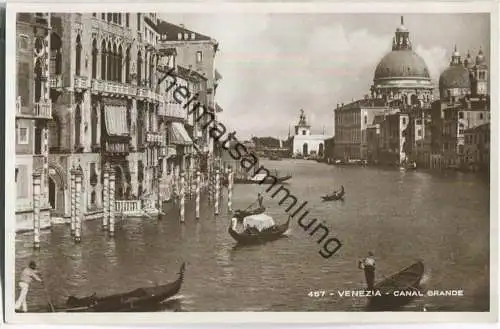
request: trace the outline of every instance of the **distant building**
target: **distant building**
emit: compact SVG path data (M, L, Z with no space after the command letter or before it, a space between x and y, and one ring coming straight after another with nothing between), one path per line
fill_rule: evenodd
M334 155L335 145L335 137L332 137L325 140L325 153L324 162L329 163L334 163L335 159L335 153Z
M371 88L371 95L346 105L338 106L335 112L335 134L336 138L335 157L346 161L351 160L367 160L372 163L385 162L395 163L405 161L414 161L425 154L423 139L425 135L426 122L424 119L433 97L433 84L425 61L413 50L409 32L404 25L403 17L401 17L401 25L396 29L392 44L392 50L381 59L374 72L373 84ZM404 131L396 132L404 127ZM396 114L398 111L405 114Z
M303 110L300 111L299 121L295 128L293 139L292 153L296 156L300 156L304 157L312 155L316 155L321 158L324 156L325 140L331 137L326 135L311 135L311 127L308 123L305 115Z
M368 152L366 130L373 122L375 116L383 114L389 109L385 100L379 99L362 99L342 106L338 105L335 111L335 143L334 156L336 160L341 160L345 161L352 160L366 160L368 157Z
M480 50L474 63L469 53L463 62L456 46L449 66L441 75L439 81L440 99L432 104L432 152L433 156L432 167L444 168L449 167L457 167L464 164L465 130L473 128L490 122L490 101L488 93L488 73L483 52Z
M465 141L464 148L464 163L470 170L489 170L490 162L490 123L487 123L464 131L464 137Z

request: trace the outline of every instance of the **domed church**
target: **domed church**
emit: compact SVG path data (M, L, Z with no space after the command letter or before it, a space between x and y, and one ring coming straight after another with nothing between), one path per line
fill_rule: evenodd
M382 99L388 102L399 100L404 104L409 105L414 105L432 102L432 94L433 86L428 68L424 60L417 53L413 51L410 37L410 33L404 25L404 19L401 15L401 24L396 30L392 45L392 51L385 55L381 60L375 69L373 83L371 90L372 98Z
M443 71L439 79L439 88L441 101L448 101L457 100L466 96L471 96L475 97L488 95L488 67L482 49L480 49L474 61L469 51L463 62L456 46L451 58L449 67Z

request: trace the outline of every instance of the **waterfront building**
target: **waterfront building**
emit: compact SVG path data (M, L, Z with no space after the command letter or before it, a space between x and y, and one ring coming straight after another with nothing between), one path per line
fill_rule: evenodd
M464 131L464 163L467 168L471 170L489 170L490 164L490 123L486 123Z
M17 69L16 100L16 120L15 124L16 134L15 146L16 154L15 167L16 197L16 219L17 229L26 229L33 226L33 185L32 174L36 171L41 172L41 204L40 215L41 227L50 226L50 195L49 186L50 176L55 177L61 176L60 181L66 183L64 171L57 171L49 162L49 122L52 118L53 105L51 99L50 91L51 71L49 67L51 17L46 13L21 14L17 15L16 27L17 31L16 50Z
M335 160L334 152L335 148L335 137L333 137L325 139L325 153L324 162L328 163L329 164L333 164Z
M413 50L409 31L404 25L403 17L401 17L401 25L396 29L392 44L392 50L382 58L375 69L371 94L362 99L341 106L337 105L335 112L335 134L336 138L335 157L344 161L355 160L366 160L373 163L382 162L394 163L394 158L403 161L415 161L430 153L424 148L428 146L423 141L426 134L425 130L428 125L428 114L433 97L433 86L428 68L424 60ZM403 127L405 131L397 134L398 141L394 140L396 131ZM390 122L384 123L380 119L386 119ZM405 115L394 114L397 112L405 113ZM384 154L385 159L379 159ZM404 151L400 148L404 145ZM376 149L382 147L381 151ZM374 122L375 117L378 121Z
M488 81L488 69L484 55L481 49L474 62L469 52L464 61L455 47L449 66L441 75L439 81L440 99L432 104L432 153L433 157L432 166L441 168L462 166L465 162L464 146L465 142L465 130L473 128L490 122L490 99L488 93L489 88Z
M168 49L175 49L177 55L175 56L176 65L180 66L188 70L189 74L196 74L205 80L199 87L197 100L207 108L216 118L218 113L223 112L222 108L215 100L216 91L222 77L215 68L214 63L215 57L219 46L217 41L210 37L185 28L183 25L177 25L164 21L160 21L158 25L158 30L160 35L159 42L160 51ZM199 129L195 131L200 136L197 144L203 153L202 158L207 159L214 156L215 147L213 138L210 137L209 129ZM205 114L204 118L198 121L199 127L202 127L209 122L209 116Z
M303 110L300 110L299 120L297 125L295 125L292 148L292 154L296 156L306 157L312 155L316 155L320 158L323 158L324 154L324 141L332 136L324 135L325 134L317 135L311 134L311 127L307 121L306 117Z
M193 72L186 75L189 70L177 69L176 56L190 46L184 43L171 47L160 42L160 21L155 13L63 13L41 14L18 14L17 27L16 166L17 199L16 212L18 227L31 222L32 204L32 190L31 173L38 169L42 170L42 223L50 223L49 210L53 218L70 217L70 169L80 166L83 170L81 209L84 218L100 217L103 209L103 167L108 164L114 170L116 179L115 200L119 203L139 199L146 200L142 207L151 208L160 200L160 189L164 172L168 172L168 159L177 157L176 138L193 140L185 130L171 127L184 127L185 122L193 128L196 119L178 114L178 108L173 106L166 77L169 71L181 72L181 80L193 94L207 89L205 74ZM214 52L200 61L194 54L194 59L199 65L213 70ZM187 150L180 148L182 157L191 154L194 146L181 143ZM185 162L177 161L178 166Z

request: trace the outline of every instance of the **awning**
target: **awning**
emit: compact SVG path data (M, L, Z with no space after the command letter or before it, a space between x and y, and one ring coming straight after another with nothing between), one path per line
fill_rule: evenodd
M175 157L177 154L176 149L173 147L167 147L166 150L166 158L168 159L172 157Z
M189 145L193 144L193 142L188 133L181 122L173 122L171 123L170 136L170 140L172 144L179 145Z
M127 122L127 110L125 106L119 106L105 105L105 120L106 130L109 136L129 136L129 132Z
M222 75L219 73L217 69L216 68L214 73L215 79L213 80L220 80L222 79Z

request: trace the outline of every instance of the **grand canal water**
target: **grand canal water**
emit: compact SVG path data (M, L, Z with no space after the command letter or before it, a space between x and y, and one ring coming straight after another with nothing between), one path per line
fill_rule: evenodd
M68 295L87 295L93 292L103 295L127 291L138 287L164 283L173 280L183 260L187 263L185 282L176 304L177 309L185 311L362 311L366 300L362 298L332 296L308 297L310 291L323 290L331 292L364 288L364 277L356 262L370 250L376 254L378 281L419 259L424 259L428 289L463 289L464 297L426 297L408 305L407 310L420 311L424 303L429 311L484 311L489 309L489 185L486 179L473 174L412 172L366 167L339 167L302 160L264 161L266 167L292 173L293 178L287 188L302 201L309 201L310 215L323 219L344 245L330 260L319 256L320 247L294 220L287 237L264 245L234 249L234 240L227 234L228 216L225 209L216 219L207 203L202 204L202 219L194 220L194 204L189 202L184 225L180 223L173 205L165 205L167 214L162 220L128 219L119 225L114 240L101 231L99 221L84 223L82 244L75 245L69 235L69 227L62 225L41 234L41 252L32 252L32 234L21 234L16 236L16 277L31 258L38 261L47 289L36 283L32 285L27 302L32 311L38 305L46 305L47 294L54 304L63 304ZM255 200L258 191L264 191L265 187L249 185L235 185L233 207L245 208ZM343 184L347 193L345 202L321 202L320 197ZM264 193L268 211L276 220L285 220L284 208Z

